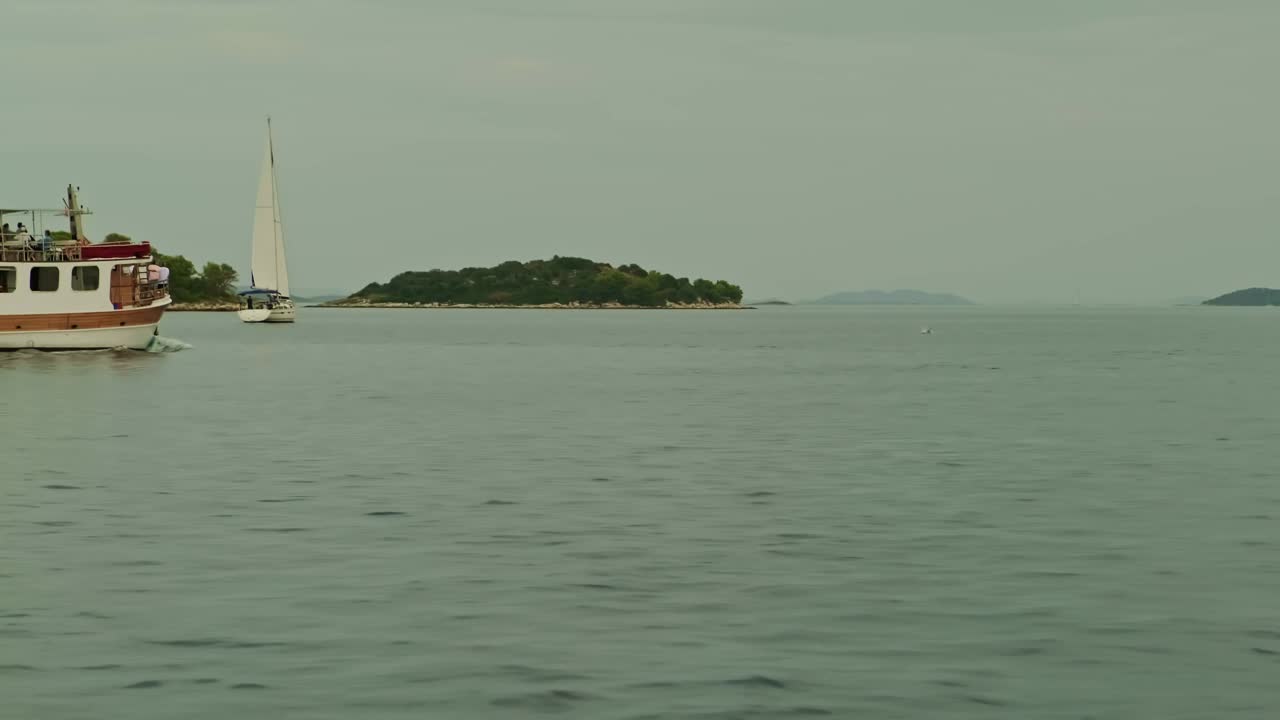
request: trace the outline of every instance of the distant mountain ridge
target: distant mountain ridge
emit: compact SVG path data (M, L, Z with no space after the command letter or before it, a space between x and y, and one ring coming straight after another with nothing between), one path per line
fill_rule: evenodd
M292 296L295 300L302 299L311 301L346 297L351 294L349 291L338 290L327 288L295 287L291 289ZM238 286L234 289L237 293L250 290L250 286Z
M954 294L925 292L916 290L902 289L891 291L878 290L841 292L828 295L812 302L819 305L974 305L972 301Z

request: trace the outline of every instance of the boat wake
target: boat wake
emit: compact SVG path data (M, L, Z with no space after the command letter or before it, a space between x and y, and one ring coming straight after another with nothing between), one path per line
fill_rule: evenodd
M143 350L143 352L154 353L170 353L190 349L191 345L180 340L155 335Z
M153 336L144 348L131 348L122 345L108 348L84 349L56 349L22 348L0 354L0 355L26 357L51 356L106 355L140 353L171 353L191 349L192 345L180 340L158 336Z

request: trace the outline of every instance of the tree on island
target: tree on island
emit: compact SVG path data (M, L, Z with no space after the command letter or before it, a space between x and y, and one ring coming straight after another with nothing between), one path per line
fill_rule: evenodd
M348 299L376 302L491 305L594 304L616 303L636 307L660 307L670 304L741 303L742 289L725 281L679 278L631 264L616 267L582 258L554 256L551 260L510 261L488 268L466 268L455 271L438 270L403 272L384 284L372 283Z
M198 286L206 297L231 300L235 298L235 284L238 279L238 272L228 264L211 262L206 262L199 275Z
M156 264L169 268L169 290L174 302L184 303L203 302L228 302L235 301L235 284L239 276L234 268L227 264L207 262L201 271L197 272L193 262L181 255L165 255L153 249L153 256Z

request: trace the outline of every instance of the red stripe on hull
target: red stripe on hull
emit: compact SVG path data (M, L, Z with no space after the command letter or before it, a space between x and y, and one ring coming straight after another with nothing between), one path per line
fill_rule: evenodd
M52 314L0 315L0 333L19 331L23 332L42 331L59 331L83 329L99 329L153 324L158 323L165 310L165 306L146 308L86 313Z

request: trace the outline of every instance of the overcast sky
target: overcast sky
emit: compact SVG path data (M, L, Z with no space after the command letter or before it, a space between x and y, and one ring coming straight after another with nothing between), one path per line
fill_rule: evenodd
M453 268L562 254L739 282L750 297L809 298L837 290L905 287L959 293L983 302L1152 301L1280 282L1280 2L1269 0L360 0L6 0L0 27L0 204L56 206L68 181L82 186L91 236L120 231L198 260L230 261L247 277L252 208L268 113L273 117L291 275L295 289L356 289L405 269Z

